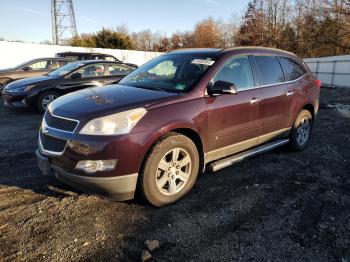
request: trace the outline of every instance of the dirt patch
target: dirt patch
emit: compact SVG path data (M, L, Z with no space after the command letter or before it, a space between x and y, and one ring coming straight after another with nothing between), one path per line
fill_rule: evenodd
M154 261L230 261L235 260L248 261L350 261L350 120L340 105L350 105L350 89L323 89L321 93L321 105L311 146L301 153L293 153L283 148L247 160L219 172L200 176L193 191L181 201L173 205L157 209L135 200L123 203L113 202L93 196L82 194L62 184L54 179L41 176L37 167L34 153L40 116L28 113L8 113L0 106L0 261L60 261L83 260L131 261L140 259L145 240L153 239L159 241L160 247L152 252Z
M337 111L343 116L347 118L350 118L350 105L346 105L338 103L337 103L333 105L331 104L326 105L330 108L335 109Z

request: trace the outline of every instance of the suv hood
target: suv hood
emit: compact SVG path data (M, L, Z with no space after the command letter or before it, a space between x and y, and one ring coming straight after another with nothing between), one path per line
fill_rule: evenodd
M138 107L146 107L158 101L177 96L182 96L178 93L171 93L163 91L152 90L127 86L121 85L109 85L107 86L89 88L74 92L63 96L57 99L50 105L51 112L56 115L80 120L89 120L94 118L119 112Z

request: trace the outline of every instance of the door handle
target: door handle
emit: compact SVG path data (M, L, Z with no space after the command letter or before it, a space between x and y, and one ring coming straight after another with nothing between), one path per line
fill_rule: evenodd
M289 91L285 94L288 96L294 95L296 93L293 91Z
M260 102L260 99L253 97L250 102L252 104L254 104Z

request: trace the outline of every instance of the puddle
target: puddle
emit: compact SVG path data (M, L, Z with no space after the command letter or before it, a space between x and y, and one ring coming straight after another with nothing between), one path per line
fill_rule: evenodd
M328 104L327 107L330 108L337 110L340 114L347 118L350 118L350 105L345 105L343 104L337 103L335 104Z

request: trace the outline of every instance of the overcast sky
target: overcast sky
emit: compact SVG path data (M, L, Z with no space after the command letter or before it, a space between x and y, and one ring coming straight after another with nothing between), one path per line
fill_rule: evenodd
M146 29L164 32L168 34L180 30L180 31L191 30L197 22L209 16L226 21L234 15L241 17L247 6L248 0L142 0L73 0L76 18L78 33L89 33L97 31L103 27L114 28L118 25L122 24L126 24L131 31L138 31ZM38 42L46 40L51 40L51 19L50 10L51 0L13 0L9 1L0 1L0 36L8 40L21 40L29 42Z

